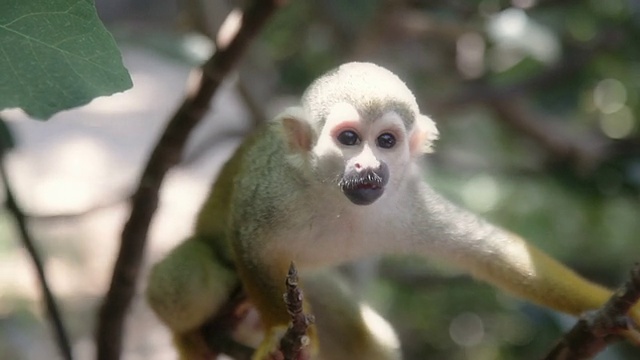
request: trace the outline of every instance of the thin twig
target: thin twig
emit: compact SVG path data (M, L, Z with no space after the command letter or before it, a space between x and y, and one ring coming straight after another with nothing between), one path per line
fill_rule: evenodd
M298 285L298 274L295 265L291 263L285 283L286 287L286 292L284 295L284 301L288 312L292 321L282 338L279 345L279 354L272 354L275 359L281 358L285 360L298 360L307 359L308 355L303 349L308 345L309 339L307 335L307 331L310 325L314 323L314 316L303 313L303 294Z
M49 286L44 268L43 262L37 250L33 239L28 228L26 221L26 216L17 202L10 185L9 179L4 160L7 148L7 144L3 142L0 146L0 175L5 187L5 206L15 219L20 234L20 238L32 261L36 271L37 277L45 303L47 315L53 328L55 341L64 359L69 360L73 359L70 341L54 296Z
M275 10L285 2L281 0L254 0L244 14L241 26L237 34L228 47L220 49L202 66L202 72L195 89L191 91L171 119L151 155L132 200L131 214L122 232L120 246L109 289L99 312L96 337L97 345L97 359L102 360L115 360L120 358L125 316L135 292L135 288L146 243L150 221L158 206L159 190L167 171L179 162L188 136L209 109L211 99L227 74L233 69L249 45Z

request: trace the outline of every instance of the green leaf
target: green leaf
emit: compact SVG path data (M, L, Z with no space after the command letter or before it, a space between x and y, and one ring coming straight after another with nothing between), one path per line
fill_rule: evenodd
M45 119L59 111L86 104L94 98L126 90L133 85L127 71L123 66L121 56L113 38L100 21L98 17L92 0L1 0L0 5L0 109L15 107L19 107L33 117Z

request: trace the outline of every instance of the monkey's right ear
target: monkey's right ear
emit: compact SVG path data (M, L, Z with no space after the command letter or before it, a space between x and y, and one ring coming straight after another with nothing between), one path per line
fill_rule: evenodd
M281 125L282 134L291 152L296 153L305 153L311 150L313 146L313 142L314 138L313 134L313 130L306 118L306 112L301 108L293 107L287 109L276 118L276 119Z

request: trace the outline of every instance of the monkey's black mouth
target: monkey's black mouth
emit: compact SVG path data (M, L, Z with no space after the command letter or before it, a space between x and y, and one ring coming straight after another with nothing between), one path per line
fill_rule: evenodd
M371 189L380 189L381 187L381 185L373 183L362 183L364 184L360 184L354 188L360 190Z
M345 175L339 184L343 193L353 203L357 205L369 205L378 199L383 193L387 178L379 175L376 171L370 170L361 173L353 173L350 175Z

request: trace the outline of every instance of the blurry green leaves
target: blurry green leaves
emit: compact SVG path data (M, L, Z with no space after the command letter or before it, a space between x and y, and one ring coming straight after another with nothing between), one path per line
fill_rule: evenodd
M92 0L3 0L0 4L0 109L15 107L19 107L33 117L45 119L62 110L86 104L94 98L126 90L132 86L130 77L123 65L120 53L112 37L103 26L98 17Z

